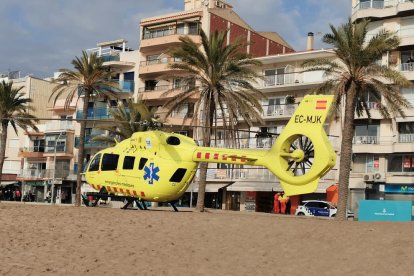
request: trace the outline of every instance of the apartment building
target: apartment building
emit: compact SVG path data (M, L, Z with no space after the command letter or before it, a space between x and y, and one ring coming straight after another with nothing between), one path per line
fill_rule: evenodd
M414 200L414 153L414 109L407 109L405 118L397 117L387 120L382 118L375 109L380 99L371 99L370 104L373 110L371 122L366 117L356 118L353 154L353 164L350 181L351 205L356 207L358 199L383 199ZM379 62L403 73L410 81L414 81L413 65L414 57L414 4L406 0L352 0L352 18L354 22L366 18L370 20L368 36L372 36L382 28L395 32L401 39L400 47L396 50L385 55ZM414 106L414 88L401 88L402 93Z

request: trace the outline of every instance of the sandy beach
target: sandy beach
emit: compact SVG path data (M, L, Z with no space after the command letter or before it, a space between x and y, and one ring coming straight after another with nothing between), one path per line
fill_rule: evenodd
M258 213L244 213L212 210L206 213L184 211L176 213L168 209L143 211L102 208L71 207L0 203L0 274L5 275L189 275L411 275L414 267L414 244L412 240L414 223L362 223L354 221L339 222L329 219L306 218Z

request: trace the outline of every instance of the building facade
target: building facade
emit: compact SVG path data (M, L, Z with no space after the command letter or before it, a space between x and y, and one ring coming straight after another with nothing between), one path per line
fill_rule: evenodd
M411 108L405 111L407 117L394 117L390 119L383 119L376 108L381 99L371 99L370 105L373 109L371 121L365 117L357 118L355 124L355 133L353 151L353 164L350 182L351 206L357 209L359 199L365 199L414 200L414 146L414 109ZM352 21L356 22L363 19L369 19L368 32L369 39L382 28L396 33L400 38L400 45L398 49L383 56L380 64L388 66L400 72L410 81L414 81L413 65L414 57L414 4L406 0L352 0ZM414 107L414 88L401 88L401 92Z

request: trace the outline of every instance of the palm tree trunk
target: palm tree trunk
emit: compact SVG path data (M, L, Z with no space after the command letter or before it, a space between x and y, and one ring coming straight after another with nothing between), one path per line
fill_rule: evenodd
M205 198L206 183L207 177L208 163L201 163L199 167L200 171L199 184L198 194L196 207L196 211L203 212L204 212ZM210 106L209 114L206 116L208 119L205 125L207 127L202 130L203 136L203 146L208 147L212 146L211 145L211 132L213 124L213 118L215 110L215 107Z
M1 125L2 127L1 131L0 150L0 181L2 178L2 172L5 156L6 147L7 137L8 132L7 134L8 121L2 121Z
M344 126L348 126L342 130L341 155L340 160L339 187L338 211L336 215L336 219L342 221L347 219L346 214L348 207L349 179L351 166L352 148L352 141L354 133L354 127L355 107L356 99L355 101L356 88L354 84L352 84L347 94L346 93L345 103Z
M83 105L83 111L81 124L78 155L78 170L76 188L75 202L75 206L81 206L81 190L82 178L83 166L84 152L85 132L87 120L88 110L88 104L90 96L91 91L85 91L85 93Z

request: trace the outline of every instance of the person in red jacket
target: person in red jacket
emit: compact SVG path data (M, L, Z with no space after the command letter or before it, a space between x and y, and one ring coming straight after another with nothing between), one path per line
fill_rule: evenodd
M289 199L289 197L282 192L279 198L278 198L280 202L281 213L284 214L286 213L286 206Z
M276 193L274 196L274 201L273 210L275 214L281 213L280 212L280 203L279 201L280 193Z

